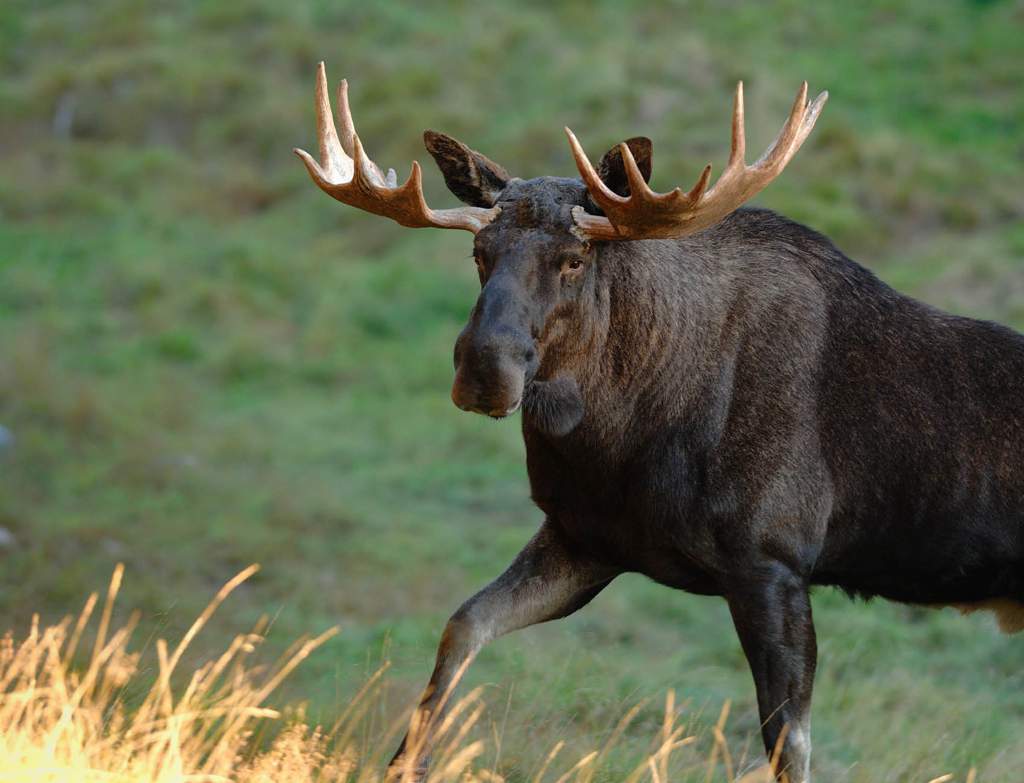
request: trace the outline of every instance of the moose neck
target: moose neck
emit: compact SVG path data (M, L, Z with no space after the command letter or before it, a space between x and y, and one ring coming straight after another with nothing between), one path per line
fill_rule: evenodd
M592 309L571 348L559 363L559 371L575 378L582 404L582 419L572 432L563 437L551 437L528 415L523 418L527 449L541 437L545 448L553 447L570 459L577 449L592 456L595 449L612 462L627 459L653 436L652 428L673 420L685 420L698 401L702 400L718 371L710 347L719 337L726 319L730 274L719 262L712 265L705 241L700 235L686 239L607 243L600 248Z

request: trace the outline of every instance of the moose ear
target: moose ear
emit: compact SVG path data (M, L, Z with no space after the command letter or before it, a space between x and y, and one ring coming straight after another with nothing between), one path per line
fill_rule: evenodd
M599 177L609 189L621 196L630 196L630 191L621 152L620 145L616 145L603 156L597 169ZM652 170L652 143L650 139L645 137L635 137L622 142L627 145L635 160L645 182L649 181Z
M503 167L451 137L428 129L424 134L424 143L440 169L450 191L463 202L472 206L488 208L493 206L511 178Z

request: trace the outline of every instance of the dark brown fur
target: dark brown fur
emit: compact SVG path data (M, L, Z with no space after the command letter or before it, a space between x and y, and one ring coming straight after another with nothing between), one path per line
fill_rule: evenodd
M572 233L571 205L593 206L578 179L507 180L497 196L470 192L471 203L502 206L502 215L475 240L483 292L457 345L453 398L461 408L501 416L523 404L522 427L533 499L547 516L540 532L506 573L457 612L422 707L432 715L459 666L489 639L513 629L566 614L582 606L620 572L640 572L667 586L726 598L754 676L768 750L788 725L782 762L792 781L808 779L809 712L816 653L808 590L814 584L836 585L853 595L927 604L989 604L1001 611L1007 629L1019 629L1024 593L1024 337L1000 325L949 315L896 292L816 233L766 210L741 209L702 233L683 239L583 245ZM611 152L601 170L611 185L622 173ZM426 752L398 759L425 765ZM459 172L439 159L446 176Z

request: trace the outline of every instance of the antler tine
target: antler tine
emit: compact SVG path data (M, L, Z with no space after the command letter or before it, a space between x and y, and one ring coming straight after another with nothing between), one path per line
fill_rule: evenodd
M745 167L745 129L743 80L737 82L734 98L734 104L732 120L732 133L730 157L726 169Z
M807 98L808 84L804 80L794 100L788 119L776 138L758 161L751 168L762 168L772 170L779 170L785 165L796 150L793 145L799 134L807 108Z
M354 134L352 138L353 150L354 182L358 185L369 190L375 187L385 187L384 176L376 165L366 154L358 134Z
M427 204L422 191L422 170L414 160L408 180L399 187L394 169L388 169L386 175L367 154L355 129L348 100L348 85L345 79L338 86L338 119L341 125L340 137L335 126L329 99L325 66L322 61L318 67L316 89L317 126L320 161L316 161L305 150L293 150L304 163L311 177L320 188L337 200L375 214L388 217L407 227L428 227L455 228L478 232L492 221L501 211L498 207L487 209L470 206L444 210L432 210Z
M828 97L828 91L823 91L811 102L807 102L807 82L805 81L798 93L789 119L776 140L758 163L778 173L797 152L812 130L819 114Z
M305 166L310 176L322 190L331 184L330 183L320 164L307 152L299 148L293 148L293 152L298 156Z
M316 94L318 141L320 156L320 164L327 178L347 178L351 176L352 162L343 150L335 127L331 109L325 67L322 61L318 66Z
M827 92L820 93L811 104L807 100L807 82L801 85L786 122L774 141L757 161L748 167L745 163L744 97L743 82L738 82L734 96L730 155L727 165L713 187L709 190L711 166L705 167L692 189L685 195L677 188L666 193L658 193L650 189L641 174L628 146L622 144L621 151L631 194L627 199L610 192L599 178L572 132L566 128L577 166L594 200L605 212L605 217L587 214L580 209L573 210L577 234L586 239L608 240L680 237L695 233L716 223L768 185L791 160L811 131L828 96Z
M621 205L627 203L630 199L620 196L609 189L600 178L571 128L565 127L564 130L567 135L576 165L592 197L598 205L607 210L607 205Z
M818 94L808 107L801 126L796 145L798 149L809 135L813 128L821 111L829 96L828 90L825 90Z
M686 199L691 202L695 203L703 197L709 183L712 170L712 164L708 163L703 170L694 186L686 195Z
M347 79L342 79L339 83L337 91L338 116L341 126L339 136L342 148L350 156L354 156L354 145L353 140L356 134L349 103ZM320 67L323 68L323 62Z
M629 147L626 143L621 143L619 146L631 195L635 195L647 199L649 195L653 195L653 193L645 181L641 172Z

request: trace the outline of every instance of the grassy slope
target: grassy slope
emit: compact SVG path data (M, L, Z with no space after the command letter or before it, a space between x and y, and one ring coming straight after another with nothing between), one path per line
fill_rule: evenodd
M457 413L448 400L451 343L475 295L468 237L452 232L411 232L340 207L313 190L288 148L312 143L312 65L326 57L332 78L350 77L357 122L375 157L388 165L423 157L417 134L427 125L455 133L525 176L572 171L560 126L572 124L595 154L625 136L646 132L657 143L656 185L688 182L706 160L724 161L730 86L745 78L752 149L768 142L801 78L833 92L813 141L785 177L758 200L825 232L892 282L939 305L1024 326L1024 193L1019 38L1024 12L1020 2L864 4L628 3L519 4L516 9L455 2L442 14L409 5L321 1L153 4L101 0L88 4L7 3L0 10L0 421L18 440L0 464L0 523L15 539L1 554L0 626L71 611L122 559L128 566L125 604L143 607L147 628L171 631L192 617L218 583L252 560L266 567L220 620L227 635L267 612L276 617L272 645L340 621L344 634L301 670L290 691L329 716L383 654L394 660L392 695L381 719L408 701L425 677L445 614L506 563L540 520L528 499L517 428ZM823 780L917 780L978 764L985 780L1013 780L1024 762L1024 646L995 632L991 621L886 605L853 605L826 590L814 598L822 650L815 716L816 765ZM708 725L725 699L735 700L730 739L758 753L752 687L723 605L624 578L578 617L498 642L481 656L470 680L495 683L494 720L504 726L503 766L516 780L558 736L596 746L626 705L674 686ZM628 735L625 755L643 750L658 718L653 707ZM450 205L437 175L428 175L431 200Z

